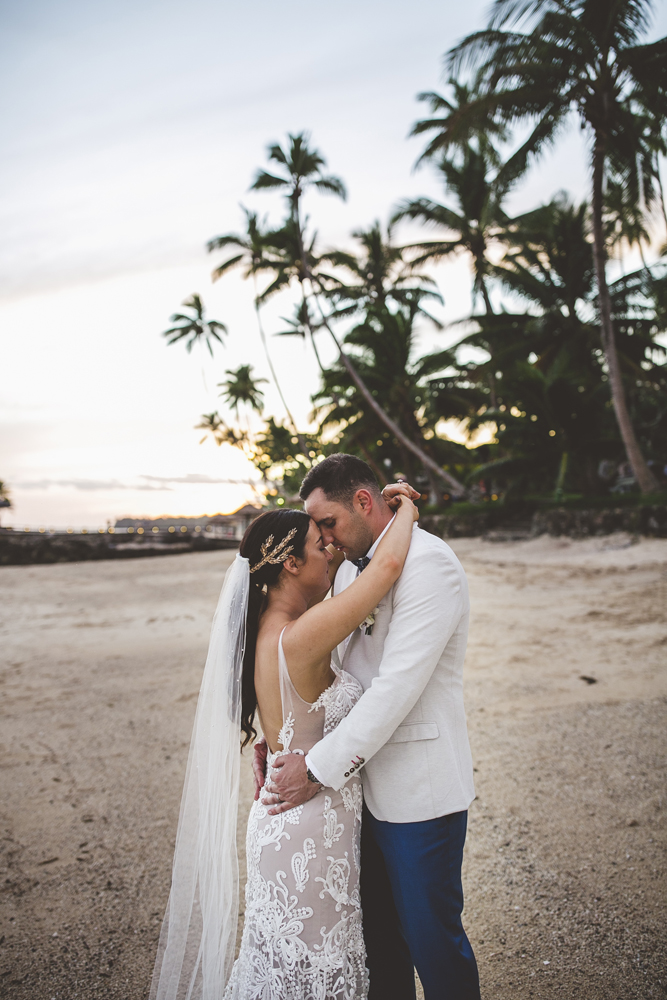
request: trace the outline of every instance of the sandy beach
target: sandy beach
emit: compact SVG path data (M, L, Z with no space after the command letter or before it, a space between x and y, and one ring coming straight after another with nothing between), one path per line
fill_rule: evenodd
M641 540L619 535L581 541L548 538L498 543L466 538L451 542L468 572L473 610L465 679L478 797L471 808L465 864L466 926L477 956L486 1000L656 998L667 995L665 767L667 735L667 540ZM230 551L150 559L0 568L2 691L0 750L2 806L0 997L14 1000L141 999L147 996L157 938L169 888L171 859L190 732L213 611ZM252 788L246 759L242 828Z

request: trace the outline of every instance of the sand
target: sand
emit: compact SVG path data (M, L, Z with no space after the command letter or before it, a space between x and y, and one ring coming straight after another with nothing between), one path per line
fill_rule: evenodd
M478 795L471 809L465 861L466 925L477 955L486 1000L537 998L658 998L667 993L665 775L667 680L667 541L611 537L579 542L546 538L495 544L472 538L452 542L469 575L473 611L466 669L466 695ZM213 610L225 568L234 553L214 552L142 560L0 568L2 851L0 922L0 996L20 1000L146 997L169 884L171 858L190 731ZM250 802L249 769L244 765L244 813Z

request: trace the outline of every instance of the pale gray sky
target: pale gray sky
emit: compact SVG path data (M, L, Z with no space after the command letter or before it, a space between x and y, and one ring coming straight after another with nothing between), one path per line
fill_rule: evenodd
M11 484L17 508L4 524L94 524L126 514L193 514L231 509L247 497L249 488L200 480L246 479L253 471L235 451L198 444L197 418L217 406L216 385L226 369L251 360L260 375L268 375L252 317L251 290L234 277L211 287L204 241L241 224L239 201L274 214L281 209L279 198L246 193L268 142L305 128L351 193L346 204L312 195L307 207L325 244L341 244L353 228L386 218L396 201L408 195L441 193L427 169L411 171L422 145L405 137L422 110L414 95L441 85L441 54L463 35L483 24L487 2L340 0L336 7L295 3L147 0L50 0L0 3L0 66L4 153L0 167L2 376L0 380L0 477ZM214 359L165 346L159 335L171 314L193 290L202 294L211 314L229 325L228 345ZM584 150L576 129L532 172L515 194L515 207L528 208L564 187L580 198L586 190ZM317 379L313 360L301 344L280 339L271 346L291 404L305 425ZM464 261L434 271L446 301L444 319L456 319L469 309L469 279ZM268 329L291 310L285 300L267 310ZM267 412L282 416L276 392L267 388ZM665 3L660 4L654 34L667 34Z

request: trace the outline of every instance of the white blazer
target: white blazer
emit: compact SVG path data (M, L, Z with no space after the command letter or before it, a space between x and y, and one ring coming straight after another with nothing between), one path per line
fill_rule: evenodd
M328 786L339 790L356 771L361 769L365 802L376 819L398 823L423 821L467 809L474 798L472 763L463 702L462 675L469 620L469 598L465 572L451 548L439 538L415 526L404 569L398 581L380 602L370 636L360 627L335 651L334 658L363 684L364 695L339 725L312 748L307 756L315 774ZM357 568L346 561L338 570L334 590L337 594L356 579Z

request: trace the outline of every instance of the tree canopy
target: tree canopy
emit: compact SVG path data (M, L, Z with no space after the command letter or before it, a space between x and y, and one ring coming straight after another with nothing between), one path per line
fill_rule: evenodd
M667 140L667 40L645 42L653 4L647 0L601 4L595 0L494 0L487 23L445 54L445 90L417 95L431 113L415 123L411 135L427 139L417 164L438 178L443 197L397 198L387 221L357 227L343 246L332 246L314 227L303 203L318 193L346 199L346 187L304 131L267 146L268 166L257 169L250 190L257 197L278 194L283 216L275 223L244 207L244 229L210 239L207 250L231 252L212 271L216 282L236 268L252 282L256 321L285 416L264 416L263 382L248 363L226 372L221 399L231 415L205 414L198 426L218 443L240 447L262 475L268 500L289 502L308 468L333 450L351 451L366 459L383 482L402 474L420 486L432 505L467 500L613 496L613 490L652 492L667 487L667 267L666 214L659 175ZM532 163L559 142L569 119L577 119L589 139L590 197L577 202L561 190L515 215L508 212ZM312 423L298 429L289 406L290 387L278 385L273 358L286 337L299 337L316 355L320 382L311 386ZM224 346L225 324L206 318L200 296L191 296L165 333L169 344L202 342L210 352ZM445 327L441 311L449 261L461 255L470 263L471 309L459 322ZM280 322L264 329L264 306L275 297L286 304ZM426 331L433 347L423 348Z

